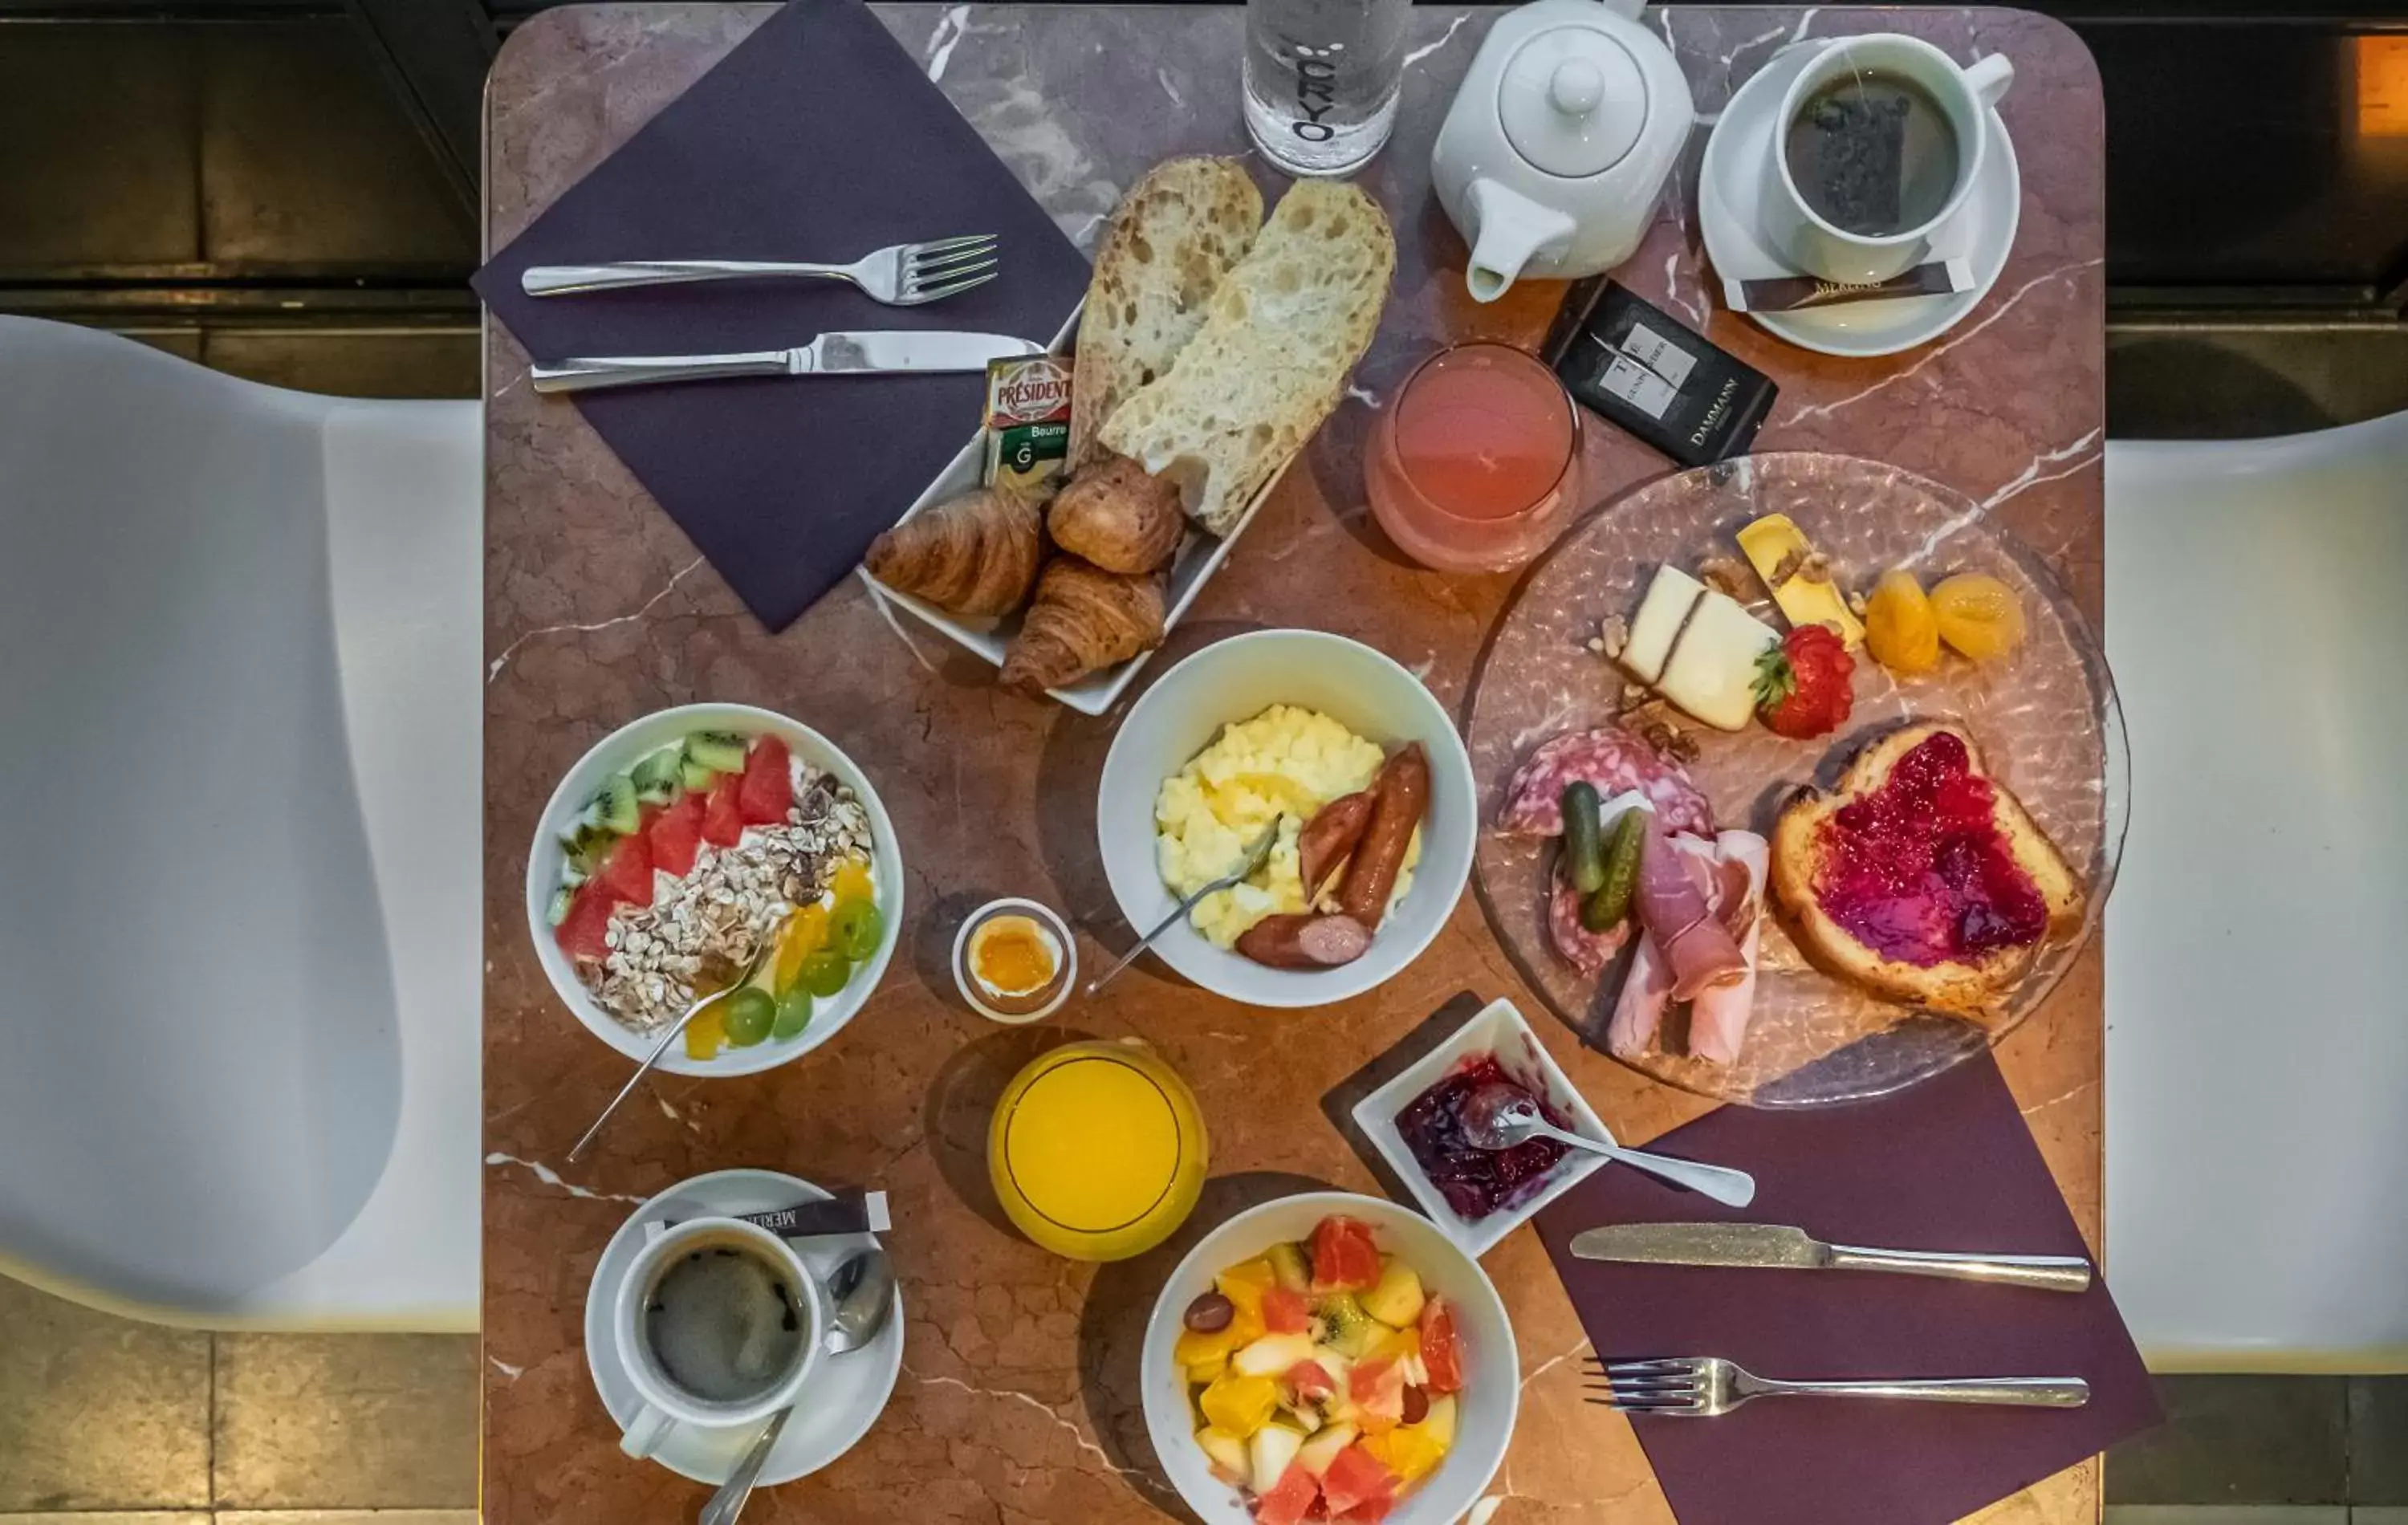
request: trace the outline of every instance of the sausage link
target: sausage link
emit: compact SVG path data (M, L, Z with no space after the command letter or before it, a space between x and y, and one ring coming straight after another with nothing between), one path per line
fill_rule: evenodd
M1426 807L1430 776L1426 755L1417 741L1400 749L1383 765L1375 785L1376 797L1370 821L1340 883L1340 911L1374 930L1383 919L1412 835Z
M1309 904L1316 898L1325 881L1340 862L1356 850L1370 821L1375 799L1374 791L1367 789L1334 799L1314 815L1301 830L1298 841L1299 865L1304 895Z
M1264 918L1238 938L1235 951L1254 961L1269 967L1292 970L1311 970L1340 966L1359 957L1369 946L1372 935L1361 923L1344 915L1280 913Z

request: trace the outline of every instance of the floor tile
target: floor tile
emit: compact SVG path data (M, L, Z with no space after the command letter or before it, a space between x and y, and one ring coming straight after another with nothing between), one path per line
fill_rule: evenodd
M2157 1388L2168 1418L2163 1426L2109 1452L2105 1492L2113 1503L2216 1504L2336 1504L2347 1502L2345 1379L2337 1377L2203 1375L2159 1377Z
M2117 1503L2107 1508L2107 1525L2355 1525L2347 1509L2337 1503Z
M479 1415L476 1337L437 1335L222 1335L217 1339L215 1424L215 1502L223 1510L474 1507L477 1496Z
M2408 1506L2352 1505L2349 1517L2350 1525L2408 1525Z
M204 248L211 261L253 266L439 267L465 273L477 263L473 215L445 190L432 157L352 22L331 17L213 29L203 57L200 150Z
M2408 1376L2350 1378L2347 1396L2350 1474L2349 1500L2353 1504L2408 1505Z
M477 1512L469 1508L222 1508L213 1525L477 1525ZM85 1525L81 1520L49 1520L45 1525Z
M188 265L200 257L195 36L206 27L76 23L0 25L7 39L0 53L0 269L26 272L95 266Z
M18 1513L0 1513L0 1525L213 1525L211 1515L207 1511L95 1511Z
M0 1277L0 1510L25 1511L179 1508L208 1503L209 1335L119 1319Z
M213 329L207 334L201 358L214 368L268 384L329 395L366 397L476 397L480 367L479 335L469 328L366 332L230 329Z

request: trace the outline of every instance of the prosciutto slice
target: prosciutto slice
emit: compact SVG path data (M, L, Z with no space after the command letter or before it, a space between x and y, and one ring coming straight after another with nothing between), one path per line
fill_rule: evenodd
M1713 898L1721 876L1713 874L1703 885L1691 870L1689 858L1676 846L1660 815L1651 814L1642 850L1634 900L1641 924L1671 970L1671 1000L1689 1001L1710 987L1736 983L1746 976L1747 962L1738 942L1714 915Z
M1723 932L1739 951L1743 964L1737 974L1698 991L1690 1004L1690 1056L1724 1064L1735 1062L1752 1013L1763 886L1769 867L1769 844L1754 832L1724 831L1712 842L1686 835L1670 838L1668 853L1706 911L1706 923ZM1637 1057L1653 1042L1666 1012L1677 997L1673 964L1651 932L1639 942L1606 1034L1608 1051L1624 1059Z

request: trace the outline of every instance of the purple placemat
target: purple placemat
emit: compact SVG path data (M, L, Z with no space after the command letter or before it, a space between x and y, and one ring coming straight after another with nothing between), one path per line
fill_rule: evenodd
M1090 272L1082 255L859 0L793 0L542 215L473 278L480 295L533 356L716 352L794 347L826 330L951 329L1003 333L1049 343L1082 296ZM577 408L765 624L781 629L854 567L874 536L893 524L977 430L984 391L980 377L740 379L580 395L547 405ZM540 300L524 296L518 281L526 266L654 258L849 260L890 243L976 233L1001 237L1001 280L925 308L884 308L839 282L726 281Z
M2086 1246L1994 1062L1985 1056L1884 1102L1800 1114L1727 1107L1657 1140L1649 1147L1751 1171L1760 1188L1752 1209L1733 1211L1624 1169L1597 1172L1539 1216L1535 1223L1597 1351L1607 1359L1720 1354L1761 1374L1797 1379L2071 1374L2088 1380L2094 1396L2080 1411L2016 1410L1849 1401L1763 1400L1717 1419L1634 1418L1635 1428L1676 1518L1689 1525L1946 1525L2101 1450L2160 1418L2144 1367L2102 1282L2080 1297L1873 1273L1649 1267L1577 1260L1567 1246L1575 1232L1607 1224L1657 1221L1750 1221L1797 1225L1822 1240L1886 1248L2082 1255Z

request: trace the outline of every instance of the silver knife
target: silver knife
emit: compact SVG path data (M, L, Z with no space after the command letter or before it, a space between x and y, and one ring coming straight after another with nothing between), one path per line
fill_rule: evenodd
M898 373L980 372L994 359L1040 354L1043 345L1000 335L948 332L869 331L824 334L800 348L724 354L575 358L535 365L530 371L535 390L545 393L727 377Z
M1874 1249L1823 1243L1796 1228L1755 1224L1662 1223L1616 1225L1582 1231L1570 1242L1572 1254L1583 1259L1616 1262L1718 1267L1875 1271L2077 1293L2087 1289L2093 1276L2089 1262L2079 1257L1977 1255Z

